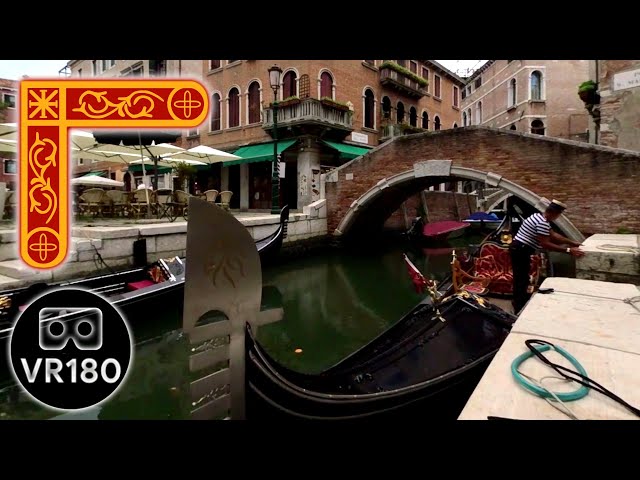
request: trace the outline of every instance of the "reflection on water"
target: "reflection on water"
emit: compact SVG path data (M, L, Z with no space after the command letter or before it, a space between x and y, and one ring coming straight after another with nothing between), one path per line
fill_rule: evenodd
M449 273L451 247L430 249L396 245L363 251L338 250L270 268L263 273L264 284L278 288L285 314L281 322L263 326L258 329L258 338L273 357L287 367L304 372L319 372L336 363L370 340L396 321L422 298L413 289L401 254L406 252L413 262L429 277L441 280ZM30 418L137 419L187 419L190 406L188 392L190 377L188 366L189 349L185 337L176 328L180 323L180 318L154 318L152 323L132 322L136 339L155 337L137 344L133 368L125 384L114 398L101 407L77 414L59 414L44 410L18 394L15 388L0 389L0 419ZM456 248L463 247L470 239L456 239Z

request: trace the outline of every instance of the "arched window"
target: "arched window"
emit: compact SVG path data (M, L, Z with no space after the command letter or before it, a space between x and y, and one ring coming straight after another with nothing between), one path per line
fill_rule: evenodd
M391 114L391 102L389 97L385 96L382 99L382 113L384 118L390 118Z
M542 100L542 73L539 71L534 71L531 75L531 100Z
M215 69L220 68L221 64L221 61L219 60L210 60L210 68L211 70Z
M427 112L425 110L422 115L422 128L424 129L428 129L429 117Z
M481 125L482 123L482 102L478 102L476 106L476 123L477 125Z
M371 89L366 89L364 96L364 127L374 129L375 127L375 100L374 95Z
M516 91L517 86L515 77L509 82L508 107L512 107L516 105L516 98L517 90Z
M409 116L410 125L413 127L417 127L417 112L415 108L415 107L412 106L410 109Z
M456 128L458 128L458 126L456 122L454 122L453 126L454 130Z
M213 93L211 101L211 131L217 131L221 130L221 112L220 103L221 99L219 93Z
M325 97L333 99L333 79L330 73L325 71L321 74L320 81L320 99Z
M440 118L437 116L435 116L434 119L434 130L440 130L441 125Z
M295 71L288 71L283 78L283 99L285 99L294 96L298 96L297 85L297 76Z
M234 87L229 91L228 98L228 128L236 127L240 125L240 98L238 89Z
M404 105L402 102L398 102L397 107L397 123L399 124L403 122L404 120L404 113L405 115Z
M467 126L467 116L466 112L463 112L463 126Z
M510 126L510 130L514 130L513 131L517 130L516 126L517 125L513 124Z
M544 124L541 120L537 119L536 119L531 122L531 133L535 134L544 135L545 135L545 128Z
M260 86L258 82L254 81L249 85L248 92L248 124L260 123Z

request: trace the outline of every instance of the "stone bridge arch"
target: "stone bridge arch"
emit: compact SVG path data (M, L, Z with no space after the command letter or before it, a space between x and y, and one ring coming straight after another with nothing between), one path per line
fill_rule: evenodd
M327 174L325 185L329 232L343 236L360 233L373 234L405 199L430 185L449 181L466 179L484 181L488 186L499 187L539 209L550 199L556 198L568 204L567 214L555 223L568 236L580 240L593 233L614 233L620 226L640 233L640 153L579 142L486 127L474 126L463 128L423 133L395 138Z
M362 206L369 206L371 210L377 210L375 206L376 200L384 197L385 189L392 187L396 187L413 192L416 188L420 190L432 185L452 180L471 180L484 182L486 185L503 189L508 194L515 195L541 211L545 209L550 200L540 196L519 185L492 172L484 172L474 169L454 166L451 160L429 160L415 163L412 169L382 180L352 203L333 234L340 236L345 234L358 226L359 215L363 212ZM566 215L562 215L555 223L567 237L582 241L584 237ZM393 211L396 207L394 202Z

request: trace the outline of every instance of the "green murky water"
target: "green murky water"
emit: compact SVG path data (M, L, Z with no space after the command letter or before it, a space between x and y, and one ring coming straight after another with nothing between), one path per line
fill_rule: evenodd
M421 299L413 290L401 255L405 251L421 270L433 278L442 279L449 273L450 249L425 249L396 244L365 251L337 250L300 259L267 269L263 274L264 284L277 287L281 295L285 314L282 321L260 327L257 337L274 358L289 368L304 372L318 372L334 364L370 340L397 320ZM189 382L187 341L178 328L181 319L160 317L148 325L131 321L136 339L148 339L137 344L134 366L125 384L114 398L101 407L79 414L58 414L42 409L26 398L21 398L15 388L0 389L0 419L50 418L65 419L176 419L187 418L190 407L187 391ZM458 247L477 241L478 237L453 240Z

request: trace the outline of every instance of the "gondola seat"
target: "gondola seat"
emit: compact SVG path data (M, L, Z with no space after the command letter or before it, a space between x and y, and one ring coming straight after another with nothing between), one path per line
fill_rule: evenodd
M466 290L472 293L481 294L513 295L513 275L509 248L492 242L487 242L481 246L478 256L474 262L472 274L464 272L457 261L452 262L453 273L458 279L458 289ZM540 255L533 255L530 266L529 291L533 291L538 282L542 262ZM465 284L462 279L467 280Z
M132 291L138 290L144 288L151 286L156 284L153 281L149 280L142 280L135 282L131 282L127 284L127 290Z

